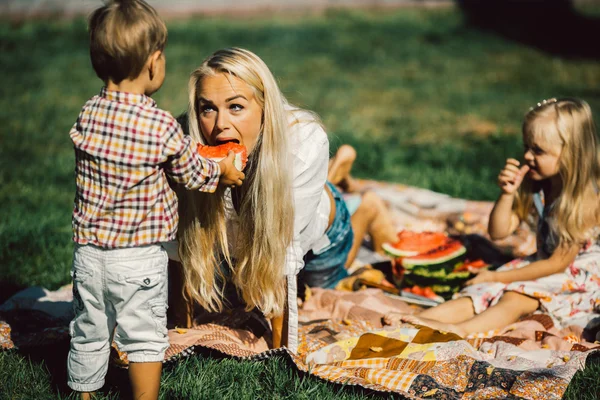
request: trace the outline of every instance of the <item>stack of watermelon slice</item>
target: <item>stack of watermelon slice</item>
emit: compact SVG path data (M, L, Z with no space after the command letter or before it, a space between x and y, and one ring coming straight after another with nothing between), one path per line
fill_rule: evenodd
M488 265L479 260L472 262L466 260L466 249L460 241L449 237L445 234L440 232L415 232L403 230L398 235L398 240L392 244L388 243L383 245L385 251L396 258L396 261L400 263L404 269L404 277L401 283L401 287L412 287L416 285L420 287L429 287L437 294L448 300L454 293L458 291L471 274L470 269L483 267Z

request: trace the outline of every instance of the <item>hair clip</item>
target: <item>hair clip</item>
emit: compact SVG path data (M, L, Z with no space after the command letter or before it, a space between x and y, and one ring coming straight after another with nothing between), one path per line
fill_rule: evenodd
M537 103L534 107L530 107L529 111L532 111L544 105L555 103L557 102L557 99L555 98L551 98L549 99L545 99L540 102Z

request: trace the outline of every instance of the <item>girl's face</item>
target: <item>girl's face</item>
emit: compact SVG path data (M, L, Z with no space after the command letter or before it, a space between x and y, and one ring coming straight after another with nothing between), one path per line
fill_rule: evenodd
M562 150L562 145L548 140L540 140L539 135L534 136L532 133L525 133L523 139L525 146L524 160L526 165L530 168L528 175L532 180L539 181L554 177L559 174L559 161Z
M217 145L232 141L244 145L250 154L253 150L261 133L262 117L262 109L255 97L253 89L246 83L233 75L222 73L212 76L207 76L202 79L198 94L197 112L199 127L208 145Z

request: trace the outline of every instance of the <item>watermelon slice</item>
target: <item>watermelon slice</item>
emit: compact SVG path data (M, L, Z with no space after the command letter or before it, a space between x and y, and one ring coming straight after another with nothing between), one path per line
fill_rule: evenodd
M235 155L234 161L234 165L240 172L244 169L248 161L247 150L244 146L232 141L233 142L227 142L217 146L211 146L200 144L198 144L197 151L202 157L210 159L219 162L226 158L229 151L234 151Z
M409 270L417 266L430 266L443 264L449 261L454 261L451 271L453 270L456 263L454 260L466 253L466 248L458 240L452 239L446 237L446 243L438 247L423 253L414 256L401 258L401 264L405 269Z
M449 239L444 233L438 232L415 232L404 230L398 233L397 238L398 240L394 243L384 243L382 246L386 252L395 257L412 257L429 251L444 245Z
M471 274L467 271L454 271L458 266L462 265L466 255L466 249L459 240L447 238L446 243L436 248L424 253L409 257L404 257L399 260L406 271L402 285L407 285L430 286L436 294L441 296L445 299L449 299L454 293L458 291Z
M454 272L462 272L464 271L469 272L470 269L476 269L476 270L489 267L489 263L488 265L484 260L478 259L473 261L466 260L462 263L456 266Z

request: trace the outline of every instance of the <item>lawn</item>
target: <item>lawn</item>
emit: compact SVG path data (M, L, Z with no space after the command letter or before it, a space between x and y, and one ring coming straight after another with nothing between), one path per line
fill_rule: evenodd
M268 63L290 102L318 112L329 132L332 152L342 143L353 144L359 152L354 175L416 185L468 199L491 200L497 195L495 178L506 157L521 155L520 126L524 112L541 99L556 96L576 96L586 99L600 118L600 60L566 59L464 25L461 14L453 9L402 9L382 12L330 11L320 15L244 19L198 18L168 22L167 81L155 97L159 105L176 115L185 110L188 74L216 49L231 46L248 47ZM68 132L84 102L99 91L101 84L89 64L85 20L12 23L0 21L0 64L2 68L0 106L0 266L0 302L18 288L37 284L53 290L68 282L72 248L70 219L74 190L73 168L74 158ZM374 394L329 384L297 374L282 358L263 363L240 362L207 356L188 360L163 372L164 398L363 398ZM56 391L56 385L64 387L47 356L0 352L0 398L22 399L67 397L69 392ZM595 399L600 391L600 367L595 363L576 375L566 399ZM109 397L123 389L121 372L113 370Z

